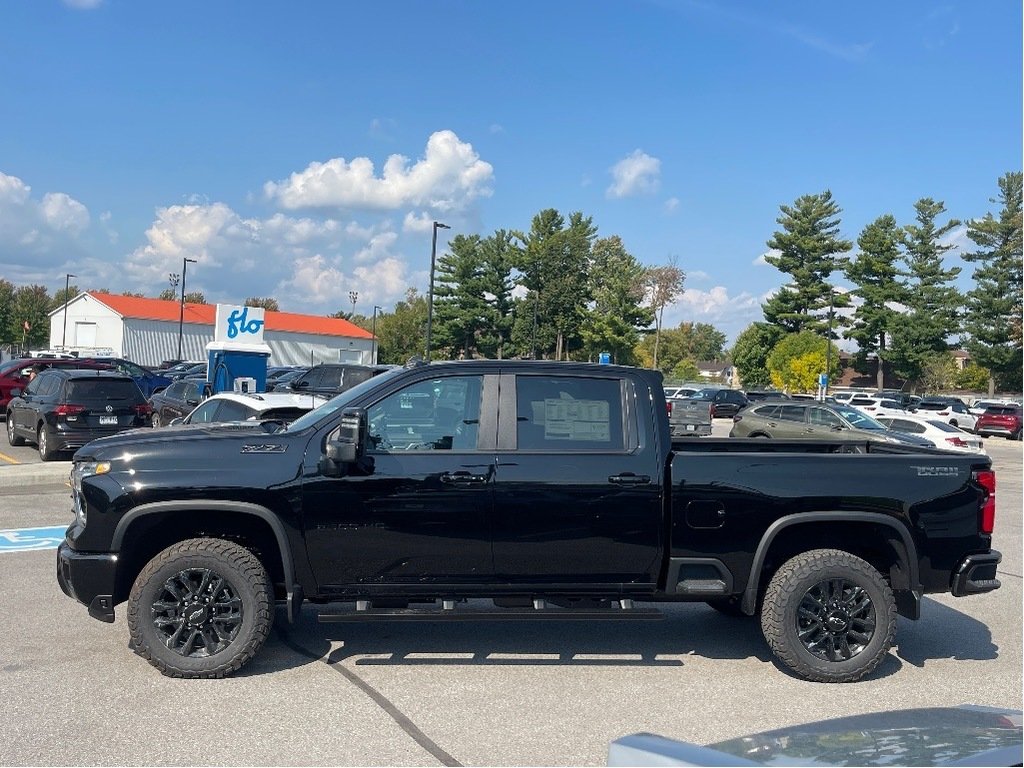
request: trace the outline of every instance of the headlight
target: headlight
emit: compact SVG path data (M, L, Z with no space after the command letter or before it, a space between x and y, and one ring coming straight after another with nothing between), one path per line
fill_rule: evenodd
M86 477L108 473L111 467L110 462L102 461L100 462L92 461L86 462L75 462L71 472L71 485L76 492L80 492L82 480Z

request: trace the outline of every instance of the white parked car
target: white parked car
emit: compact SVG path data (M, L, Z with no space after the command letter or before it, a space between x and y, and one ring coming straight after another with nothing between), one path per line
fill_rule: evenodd
M273 420L289 423L305 413L318 407L330 399L319 395L278 392L256 393L245 394L230 392L225 392L210 396L183 418L171 420L171 425Z
M855 395L845 403L860 410L877 419L882 416L894 416L909 415L909 413L898 401L888 398L864 395Z
M912 415L879 417L877 420L892 430L921 437L931 441L937 448L964 453L985 453L983 441L980 437L966 433L944 421Z
M970 412L966 405L961 400L950 398L926 398L916 405L916 414L926 418L937 419L948 423L963 430L971 432L975 432L978 416Z

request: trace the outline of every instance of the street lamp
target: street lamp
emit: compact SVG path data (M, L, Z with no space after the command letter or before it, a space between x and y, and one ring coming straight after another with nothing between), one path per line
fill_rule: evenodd
M833 287L829 284L829 297L828 330L826 338L826 360L824 385L822 389L822 402L827 398L830 380L831 346L831 338L833 330L833 326L834 292Z
M181 278L181 292L179 318L179 331L177 359L180 363L182 357L183 315L184 309L185 287L187 268L187 263L198 263L195 259L186 258L183 258L183 269Z
M430 362L431 358L431 337L433 308L434 286L434 280L436 255L437 229L451 229L448 225L433 220L433 229L430 270L429 285L428 313L426 333L426 351L425 356L426 362Z
M372 343L371 364L377 364L377 348L376 325L376 319L378 311L382 312L382 307L374 305L373 309L372 326L371 334L372 332Z
M65 302L64 309L63 329L62 348L61 346L62 351L66 351L66 336L67 316L67 312L69 297L69 282L72 277L78 277L72 274L66 274Z
M352 306L351 315L354 316L355 312L356 305L358 298L358 292L353 290L354 291L349 291L348 296Z

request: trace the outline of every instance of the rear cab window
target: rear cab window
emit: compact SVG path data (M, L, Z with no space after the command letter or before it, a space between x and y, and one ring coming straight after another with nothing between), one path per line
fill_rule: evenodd
M636 445L628 445L636 439L627 440L627 430L623 416L624 380L548 375L516 375L516 446L519 451L556 451L561 453L583 451L620 452L632 449Z

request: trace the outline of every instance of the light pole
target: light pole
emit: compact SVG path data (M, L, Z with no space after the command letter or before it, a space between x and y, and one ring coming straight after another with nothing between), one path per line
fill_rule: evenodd
M451 229L448 225L433 220L433 227L431 257L429 284L428 313L426 333L426 351L425 356L426 362L430 362L431 358L431 339L432 323L434 288L434 281L436 254L437 229Z
M355 312L356 305L358 298L358 292L353 290L354 291L349 291L348 296L352 306L351 316L354 316Z
M372 336L372 343L371 364L377 364L377 348L376 325L376 319L378 311L382 312L382 308L376 305L373 307L372 328L371 332Z
M830 284L829 289L829 297L828 330L826 338L826 354L825 379L824 386L822 390L822 402L827 398L830 381L831 343L831 339L833 328L833 315L834 295L833 288Z
M66 274L65 303L64 308L63 329L62 348L61 346L62 351L66 351L66 337L67 315L67 311L69 299L69 282L72 277L78 277L72 274Z
M177 359L180 363L182 356L183 318L185 290L185 286L187 269L187 263L197 263L197 260L185 257L183 260L183 267L181 283L181 292L179 318L179 331Z

